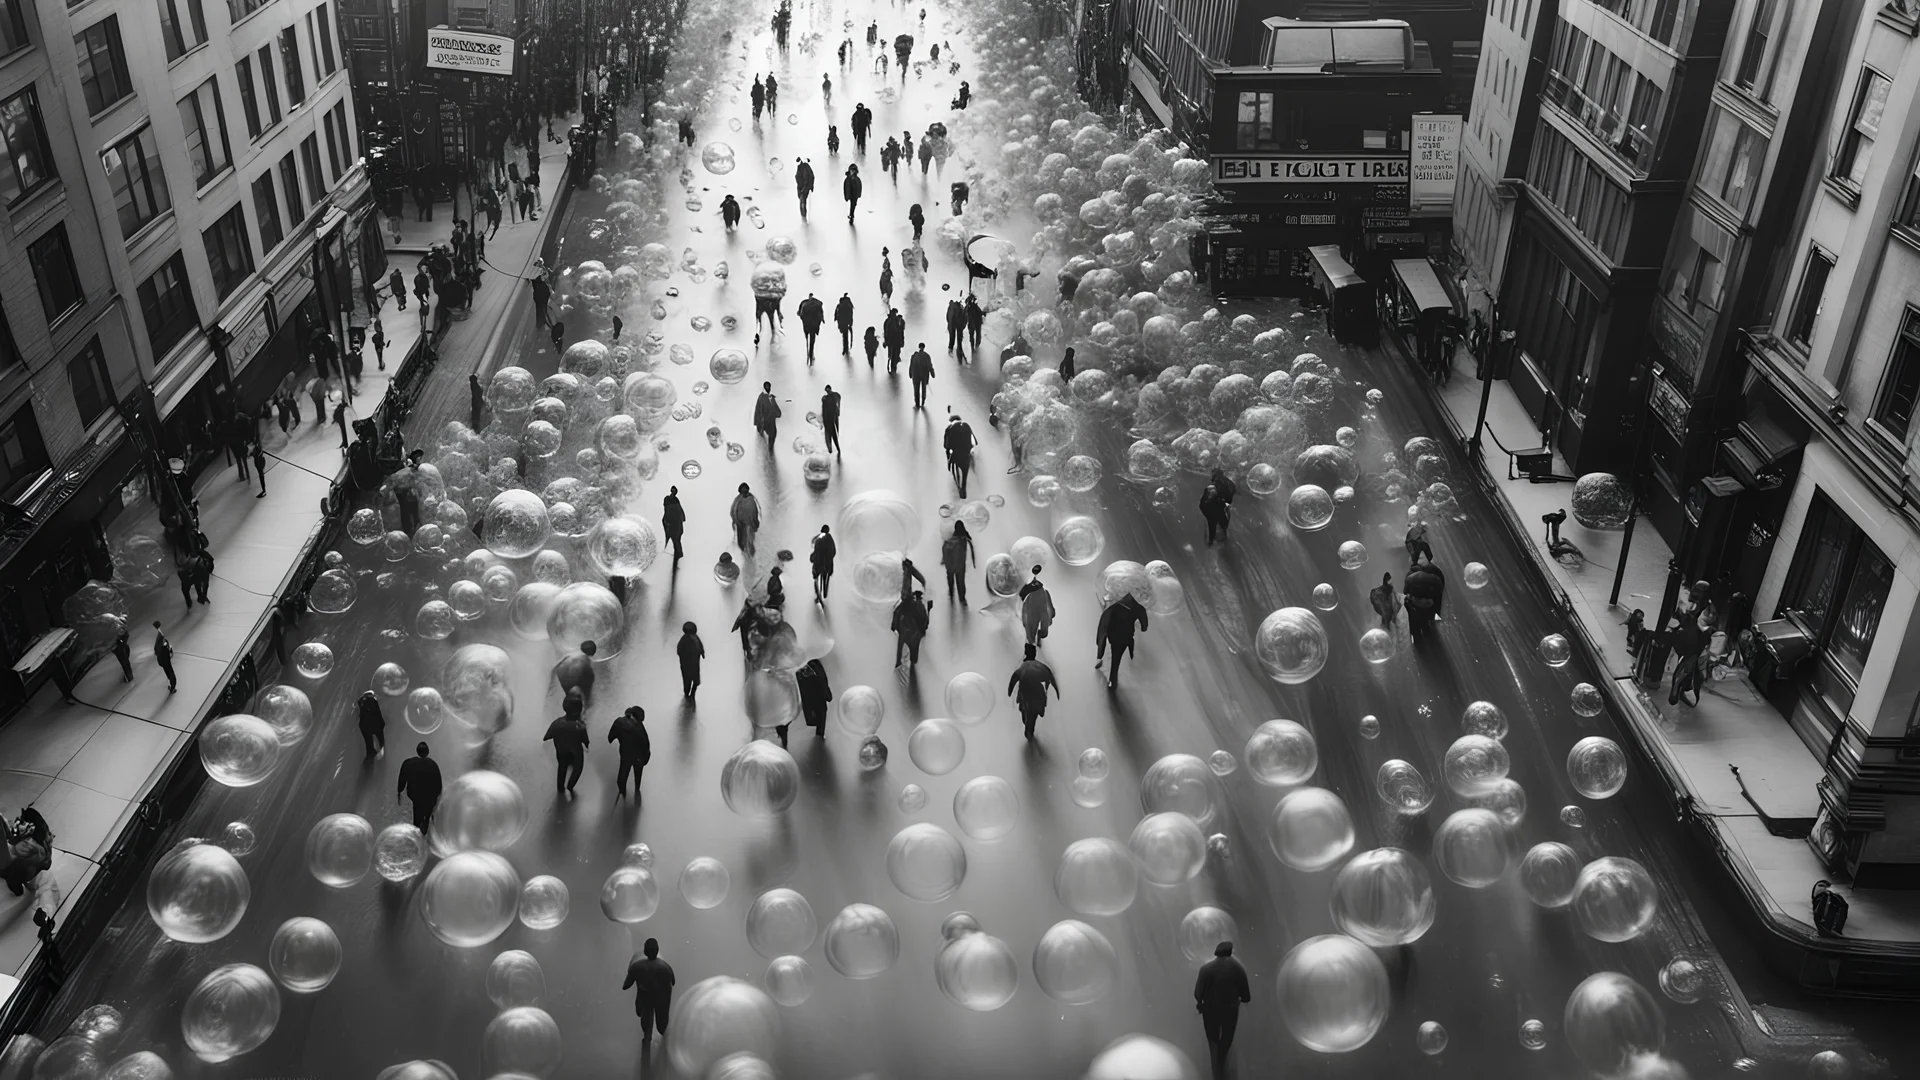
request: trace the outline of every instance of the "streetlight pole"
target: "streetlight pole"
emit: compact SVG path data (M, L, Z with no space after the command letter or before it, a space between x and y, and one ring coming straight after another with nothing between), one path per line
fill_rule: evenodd
M1502 366L1499 362L1502 350L1511 350L1518 331L1500 329L1498 301L1490 299L1489 307L1492 318L1493 333L1486 348L1487 356L1481 361L1479 373L1482 384L1474 428L1468 443L1468 450L1475 460L1483 460L1482 434L1490 404L1491 387Z

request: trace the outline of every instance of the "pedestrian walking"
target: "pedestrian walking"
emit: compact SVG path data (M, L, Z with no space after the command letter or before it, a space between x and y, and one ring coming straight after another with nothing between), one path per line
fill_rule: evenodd
M753 119L756 123L760 120L766 104L766 94L765 85L757 74L753 82L750 92Z
M374 322L371 339L375 350L378 369L382 371L387 370L384 361L384 352L389 340L384 332L383 322L376 318Z
M152 625L156 632L153 650L155 661L167 678L170 694L177 691L177 678L173 664L173 652L170 642L162 630L162 622L154 621Z
M663 1040L667 1029L671 993L676 981L673 970L666 961L659 959L660 946L656 938L648 938L643 945L643 956L630 961L622 989L635 989L635 1011L641 1022L643 1035L642 1048L650 1046L656 1027Z
M676 562L683 557L682 540L686 515L679 498L677 486L671 486L669 494L663 499L662 522L666 538L672 547L673 557Z
M820 415L825 438L826 448L838 457L840 453L839 429L841 402L841 395L829 384L825 388L822 398Z
M946 311L947 345L948 351L957 358L964 359L967 327L967 315L965 307L957 297L949 300Z
M842 340L842 356L850 354L854 324L854 307L849 294L844 292L842 296L836 304L834 311L834 320Z
M853 224L858 201L861 196L863 188L857 165L848 165L843 180L843 197L848 205L847 217L849 225ZM864 152L864 139L862 139L862 149Z
M551 338L554 350L557 355L564 353L565 327L564 322L556 319L550 325Z
M950 471L957 484L959 496L963 499L967 497L969 477L973 462L974 449L977 445L977 438L970 426L958 413L950 413L947 427L943 435L943 446Z
M1075 348L1069 347L1065 349L1063 357L1058 366L1058 371L1063 381L1070 383L1076 373Z
M930 624L930 618L921 590L913 590L909 596L897 604L892 615L891 628L896 634L896 669L904 663L911 667L917 666L919 650Z
M132 679L131 655L129 633L124 627L119 632L112 646L112 652L121 669L124 683L130 683Z
M1431 624L1441 617L1444 592L1444 575L1430 560L1409 570L1404 581L1404 605L1408 615L1410 636L1417 642L1431 633Z
M1056 615L1056 610L1049 592L1039 578L1041 567L1036 565L1033 569L1033 578L1020 592L1021 615L1027 643L1036 646L1044 640Z
M874 367L880 343L875 327L870 326L865 329L863 340L863 346L870 369Z
M1707 665L1702 655L1711 639L1697 617L1691 611L1682 613L1674 619L1669 639L1676 660L1672 673L1669 701L1670 706L1684 703L1691 707L1697 707ZM1690 691L1694 696L1690 702L1685 697Z
M1406 531L1404 543L1412 564L1418 565L1423 557L1427 563L1431 564L1433 560L1433 553L1428 537L1428 524L1423 521L1416 521Z
M889 374L896 374L899 365L905 342L905 319L896 309L890 308L883 325L883 334L889 362Z
M723 197L720 208L724 228L729 232L733 232L741 220L742 212L738 202L733 195L730 193Z
M765 86L766 100L769 110L777 109L778 80L773 73L769 73L766 78Z
M593 640L583 641L578 651L566 654L552 667L552 678L558 685L564 696L579 692L583 705L590 702L596 678L593 659L597 652L597 645Z
M432 815L443 790L442 775L438 765L430 756L429 743L422 741L416 745L416 756L405 761L398 772L397 799L408 799L412 801L414 827L424 832L429 828Z
M418 268L412 282L414 295L421 306L425 306L432 289L432 280L423 266Z
M348 450L350 443L347 413L348 406L344 396L336 405L333 412L333 421L341 432L340 448L344 451Z
M761 523L760 507L748 484L741 482L730 508L730 517L737 547L746 555L753 555L756 535Z
M777 421L783 414L769 382L763 382L763 389L756 401L753 416L753 420L756 431L771 441L777 438Z
M801 159L795 167L794 176L800 212L803 221L807 220L807 203L815 185L815 177L812 167L805 159Z
M913 241L917 244L921 241L925 222L925 215L920 203L912 204L908 213L908 219L913 231Z
M1396 627L1398 614L1401 609L1401 602L1392 583L1392 573L1385 573L1381 585L1369 591L1370 604L1380 619L1381 627L1391 630Z
M837 546L828 526L823 524L813 539L810 555L810 563L816 603L824 603L829 593L835 558L837 554Z
M929 384L935 375L931 358L922 341L911 356L909 364L909 375L914 397L914 406L915 410L924 408Z
M625 797L627 781L631 776L635 798L640 797L644 769L651 757L650 738L645 726L645 710L640 705L629 706L612 724L607 735L607 742L619 744L619 762L616 777L616 798Z
M1206 524L1206 542L1210 547L1217 538L1224 539L1229 525L1229 515L1228 506L1216 485L1209 483L1203 490L1198 507Z
M872 120L872 112L862 103L857 103L851 115L851 129L858 153L864 156Z
M822 86L823 100L826 105L830 107L832 99L832 82L830 73L824 73L822 79ZM842 62L844 62L844 44L843 49Z
M934 141L932 137L923 137L917 152L918 159L921 166L923 178L928 174L934 155Z
M554 743L557 791L563 794L571 794L583 770L585 753L590 745L590 736L586 725L581 717L585 704L579 696L571 693L563 701L563 715L552 721L542 740Z
M833 699L833 693L825 666L819 658L813 658L800 668L796 674L804 723L815 730L815 738L823 738L828 708ZM786 726L782 725L777 730L780 735L782 746L786 746Z
M696 622L688 621L683 624L683 632L675 646L682 680L683 698L691 700L701 683L701 662L706 655L703 643L698 635Z
M766 588L766 594L765 607L780 609L784 608L785 595L782 569L776 566L771 569Z
M385 744L384 733L387 724L376 692L369 690L363 693L358 700L358 729L363 738L367 758L373 758L384 753Z
M316 377L307 382L307 393L314 406L317 427L325 424L327 416L326 407L326 386L323 379Z
M883 263L879 278L878 287L884 303L890 304L893 292L894 274L890 262L885 257L885 252L883 248Z
M485 388L476 373L469 373L470 408L470 428L476 432L482 431L485 406Z
M1128 591L1103 609L1096 630L1096 671L1101 668L1106 654L1111 648L1112 656L1111 665L1107 669L1107 684L1110 690L1116 688L1123 654L1132 655L1135 649L1135 632L1147 630L1149 622L1148 612L1134 595Z
M981 344L984 323L985 311L970 292L964 303L964 311L969 339L972 350L977 353Z
M260 490L256 496L257 499L264 499L266 495L266 482L265 478L266 466L266 455L262 444L257 440L251 444L250 451L251 457L260 486Z
M1233 943L1221 940L1215 947L1214 958L1200 968L1194 988L1196 1007L1201 1016L1210 1054L1213 1077L1217 1080L1226 1077L1228 1056L1237 1024L1239 1007L1251 1000L1248 980L1244 967L1233 956Z
M824 304L814 294L809 293L807 297L798 304L797 314L802 326L808 362L813 363L817 340L825 320Z
M696 131L690 117L683 114L678 120L678 140L690 148L696 144Z
M960 610L964 610L967 605L965 574L970 565L977 568L977 551L969 530L963 521L955 521L953 531L942 545L941 562L945 571L947 588L950 604L956 599Z
M535 275L529 282L536 313L537 325L546 326L550 323L549 306L551 296L551 284L546 280L544 264L536 261Z
M1030 741L1035 737L1035 723L1044 714L1047 704L1046 691L1051 688L1056 699L1060 699L1060 690L1052 669L1037 657L1037 646L1030 642L1024 646L1023 659L1010 677L1007 693L1014 697L1022 720L1026 739Z
M404 276L398 267L393 267L388 278L389 290L397 302L398 310L405 311L407 304L407 295L406 284Z
M828 131L826 139L830 157L837 156L841 143L837 125L830 125Z

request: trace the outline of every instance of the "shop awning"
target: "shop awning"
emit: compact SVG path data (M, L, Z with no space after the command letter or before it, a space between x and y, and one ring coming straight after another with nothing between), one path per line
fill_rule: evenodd
M57 627L41 635L13 666L13 671L22 674L28 674L38 669L59 652L67 643L75 637L75 632L71 628Z
M217 358L211 346L201 336L183 351L176 363L168 366L155 387L155 397L159 406L158 413L162 420L168 418L211 368Z
M1322 277L1324 287L1332 292L1351 285L1362 285L1366 282L1343 257L1338 245L1315 245L1308 249L1314 260L1318 276Z
M1425 259L1397 259L1392 264L1394 274L1415 306L1422 312L1434 310L1452 310L1454 306L1452 298L1440 281L1430 262Z

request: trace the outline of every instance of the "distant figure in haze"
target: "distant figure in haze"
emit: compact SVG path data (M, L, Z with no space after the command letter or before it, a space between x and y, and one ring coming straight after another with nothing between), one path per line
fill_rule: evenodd
M384 752L384 733L386 724L378 696L370 690L362 694L358 702L358 726L366 747L366 757L372 758Z
M1250 1003L1250 990L1245 968L1232 956L1233 944L1223 940L1215 946L1215 958L1203 965L1198 974L1194 990L1197 1010L1201 1015L1210 1052L1213 1076L1217 1079L1226 1076L1228 1055L1234 1036L1240 1004Z
M596 643L590 640L582 643L579 651L565 655L553 666L552 675L565 695L577 689L584 703L590 701L596 676L593 666L593 659L597 651Z
M753 555L756 535L761 523L760 508L757 500L752 494L748 484L742 482L738 487L738 492L730 508L730 518L734 531L736 543L744 555Z
M404 762L399 770L397 798L404 797L411 799L413 810L413 825L424 832L428 829L435 806L443 790L442 776L438 765L429 757L429 746L424 740L417 744L415 757Z
M1379 615L1382 627L1390 629L1396 626L1398 614L1401 608L1401 603L1392 584L1392 573L1385 573L1382 584L1369 592L1371 607Z
M969 564L977 568L977 552L972 538L964 522L956 520L952 532L942 545L941 561L945 572L950 604L957 598L959 609L964 610L967 605L965 574Z
M622 989L635 988L635 1011L641 1021L644 1047L650 1046L656 1026L663 1039L667 1029L670 1001L675 979L672 967L660 958L658 939L648 938L643 947L643 957L631 960Z
M686 514L678 496L678 486L670 486L670 492L663 500L662 523L666 538L672 547L673 558L676 562L683 557L682 541Z
M1015 698L1021 717L1026 738L1031 741L1035 736L1035 724L1047 707L1046 690L1051 687L1057 700L1061 696L1055 675L1049 666L1038 659L1036 645L1029 643L1024 648L1024 659L1010 677L1007 693Z
M816 603L824 603L829 593L835 558L837 554L837 545L827 525L823 525L813 540L810 559Z

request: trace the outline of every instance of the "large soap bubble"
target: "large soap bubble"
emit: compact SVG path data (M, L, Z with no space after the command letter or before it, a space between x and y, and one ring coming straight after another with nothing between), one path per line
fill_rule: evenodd
M1700 964L1684 956L1677 956L1664 965L1659 972L1658 983L1663 993L1669 998L1680 1004L1691 1004L1698 1001L1706 989L1706 976Z
M330 647L321 641L308 641L296 647L291 656L294 669L303 677L315 681L323 680L330 675L335 663L335 657Z
M562 654L577 651L585 641L594 641L596 646L596 661L602 662L613 659L623 650L627 635L626 613L619 600L604 586L591 582L575 582L563 588L555 598L547 623L548 637L554 648Z
M717 175L723 175L733 172L736 166L736 157L734 149L727 143L720 141L708 142L701 152L701 162L708 172ZM699 1069L691 1069L687 1071L698 1074Z
M1376 954L1360 941L1343 935L1323 935L1305 940L1289 951L1275 980L1280 1015L1291 1035L1305 1047L1325 1053L1344 1053L1359 1049L1374 1037L1386 1017L1391 1000L1387 970Z
M353 577L343 569L334 568L325 571L316 577L308 592L308 602L313 611L323 614L340 614L350 609L357 597L357 588Z
M1275 806L1269 830L1269 843L1276 856L1289 867L1303 871L1318 871L1333 865L1351 850L1355 838L1354 827L1349 811L1339 796L1323 788L1303 787L1289 793Z
M945 692L946 711L955 719L965 724L977 724L983 722L992 712L999 700L990 681L979 672L965 671L954 676L949 682Z
M1132 905L1138 891L1138 874L1128 848L1110 838L1096 837L1075 841L1066 848L1061 857L1055 874L1055 892L1063 904L1077 913L1087 915L1117 915Z
M1327 526L1333 520L1335 505L1332 496L1325 488L1312 484L1303 484L1296 487L1288 498L1286 512L1289 523L1296 529L1303 532L1315 532Z
M375 1080L459 1080L454 1070L443 1062L417 1059L391 1066L377 1074Z
M1201 906L1193 909L1182 919L1177 935L1182 952L1189 961L1198 964L1211 960L1218 943L1236 941L1239 937L1239 929L1231 914L1220 908L1212 906Z
M1464 735L1450 746L1443 760L1443 774L1448 787L1463 797L1475 797L1490 793L1498 782L1506 777L1510 769L1510 756L1502 744L1483 735Z
M1292 787L1306 782L1317 769L1318 759L1317 743L1311 733L1303 726L1291 720L1279 719L1264 723L1249 737L1243 755L1247 767L1256 780L1265 786Z
M1333 921L1341 931L1375 948L1408 944L1421 938L1435 921L1436 905L1430 876L1422 862L1400 847L1384 847L1362 852L1342 867L1335 879L1329 904Z
M852 903L843 908L827 926L824 936L823 949L829 964L844 976L854 979L872 978L889 970L898 959L900 946L897 928L889 915L878 907L863 903Z
M1584 979L1569 996L1562 1019L1568 1046L1576 1058L1599 1076L1617 1076L1636 1055L1655 1054L1664 1047L1665 1021L1658 1000L1634 979L1616 972L1598 972Z
M544 641L548 639L548 624L561 589L565 583L556 584L543 581L533 581L519 587L509 605L509 621L517 635L529 641ZM541 556L550 554L542 551Z
M429 872L422 888L421 915L431 932L443 942L456 947L474 947L492 942L510 927L516 917L521 887L520 878L505 858L493 852L467 850L448 855Z
M558 1067L562 1056L562 1040L557 1022L543 1009L524 1005L503 1010L488 1023L482 1038L482 1059L488 1072L498 1075L548 1076Z
M292 746L305 739L312 727L313 711L310 699L304 691L292 686L281 684L262 690L254 701L254 714L271 725L282 747Z
M341 945L334 931L324 921L309 917L296 917L287 920L277 929L268 947L268 966L283 987L297 993L312 993L326 987L338 974L342 961Z
M1010 947L1000 939L976 930L959 934L946 941L936 958L935 973L938 984L949 999L970 1010L985 1012L997 1009L1011 1000L1018 986L1019 969L1018 960Z
M364 817L348 813L337 813L323 817L310 829L306 843L306 859L309 870L318 881L331 887L342 888L358 883L372 868L375 844L375 831Z
M1639 862L1628 858L1603 857L1588 864L1581 870L1575 884L1571 905L1583 931L1597 940L1619 943L1638 937L1651 926L1658 913L1658 892L1651 876Z
M1106 936L1092 926L1077 920L1062 920L1049 928L1041 937L1034 950L1032 964L1036 982L1049 997L1064 1004L1087 1004L1105 997L1118 982L1118 961L1116 952Z
M424 870L430 851L425 835L415 826L405 823L396 823L383 829L375 841L374 867L383 879L395 882L409 880Z
M1156 761L1143 775L1141 783L1142 807L1148 813L1171 811L1184 814L1204 828L1212 823L1216 812L1216 795L1214 777L1206 763L1196 756L1188 754L1169 754Z
M1390 759L1382 764L1376 772L1376 791L1382 800L1400 814L1415 815L1423 813L1431 806L1434 796L1431 786L1417 768L1410 763L1399 759Z
M1524 890L1532 902L1541 907L1551 909L1563 908L1572 901L1582 866L1581 858L1569 845L1556 842L1542 842L1534 846L1522 857L1519 868L1519 877Z
M231 853L213 844L183 842L161 858L149 875L146 897L150 916L166 936L176 941L195 944L215 941L225 936L240 922L250 901L250 884L244 871Z
M909 500L888 490L871 490L856 495L847 501L839 514L837 527L838 547L842 555L856 555L880 551L910 551L918 543L922 528L921 516Z
M605 518L593 526L587 536L586 549L589 559L601 573L611 576L634 577L645 571L657 557L659 544L658 536L650 522L636 516L620 515Z
M937 902L951 896L964 880L967 868L966 855L958 840L940 826L922 822L909 825L894 836L887 849L886 862L888 875L898 889L909 898L924 902Z
M680 893L690 906L699 910L711 909L724 901L730 888L730 874L720 861L709 856L701 856L693 859L683 868L679 881Z
M1630 485L1615 474L1596 472L1583 475L1576 481L1571 500L1571 510L1574 518L1580 525L1595 529L1611 529L1623 527L1632 514L1634 499Z
M670 1058L682 1077L707 1077L714 1064L734 1054L750 1054L763 1060L773 1059L779 1043L779 1009L764 991L740 979L718 976L697 982L674 1002L674 1031L667 1043Z
M548 509L537 494L523 489L512 489L496 495L488 505L483 528L484 542L489 549L506 558L520 558L532 555L544 547L551 533Z
M211 720L202 729L197 739L199 754L209 777L228 787L248 787L267 779L277 764L283 746L276 729L264 720L248 714L231 714Z
M814 988L814 977L812 967L803 957L796 955L783 955L773 959L767 967L764 978L768 994L778 1004L788 1007L797 1007L810 998Z
M509 366L496 370L488 385L487 394L488 402L495 413L517 413L530 407L538 392L538 387L531 373L519 366Z
M799 792L800 776L798 764L786 750L767 740L753 740L734 752L723 765L721 776L721 793L728 807L741 816L761 817L779 814L791 807Z
M838 700L839 726L850 735L860 738L876 733L885 717L886 708L884 699L877 690L870 686L856 685L843 690Z
M983 842L999 840L1012 832L1019 819L1019 800L1011 784L999 777L988 775L970 779L956 791L953 802L954 817L961 830L971 839Z
M1011 554L1002 553L990 556L983 569L984 578L989 590L996 596L1007 597L1015 595L1026 579L1026 573Z
M429 827L433 852L443 858L457 852L473 850L498 852L510 847L525 832L530 820L530 811L518 783L501 773L485 770L465 772L447 785Z
M437 641L450 637L454 631L456 619L451 606L444 600L435 599L423 603L416 613L414 627L416 634L423 639Z
M1148 815L1137 824L1129 839L1128 845L1138 863L1141 875L1154 884L1168 886L1181 884L1196 877L1204 867L1206 855L1206 836L1196 823L1182 814L1168 812Z
M539 930L552 929L562 924L570 912L570 891L562 879L549 875L539 875L526 881L522 889L518 915L521 922L530 929Z
M775 888L761 894L750 907L746 919L746 933L749 944L763 956L771 958L805 952L811 945L817 933L816 916L810 904L802 894L789 888Z
M281 1015L281 999L273 980L265 971L251 964L238 963L221 966L204 976L187 998L181 1014L181 1029L185 1041L199 1059L211 1063L223 1062L258 1048L272 1035Z
M1199 1074L1190 1058L1179 1048L1163 1040L1145 1034L1130 1034L1114 1041L1093 1058L1083 1076L1083 1080L1196 1080ZM1186 165L1192 162L1183 160L1177 164Z
M510 660L505 651L493 645L477 643L462 646L451 655L443 666L440 683L444 702L450 714L460 719L482 737L489 737L504 729L511 719L514 702L510 681Z
M948 720L935 718L922 721L909 736L908 747L909 757L918 768L929 775L943 775L958 767L964 757L966 749L965 739L958 727Z
M1254 646L1256 657L1271 679L1282 684L1295 685L1307 682L1323 669L1328 659L1329 646L1326 630L1316 614L1309 609L1298 607L1285 607L1272 612L1262 622L1256 632Z
M1103 530L1092 518L1081 515L1068 518L1055 529L1053 545L1062 562L1070 566L1084 566L1096 560L1104 549L1105 539Z
M645 921L657 911L659 902L659 890L657 881L650 869L642 866L624 865L611 873L601 888L600 903L603 913L612 921L629 924Z
M1590 799L1606 799L1616 794L1623 788L1627 775L1627 763L1625 755L1620 746L1612 740L1601 736L1590 736L1580 740L1569 752L1566 765L1569 780L1575 789Z
M1103 607L1116 601L1123 596L1130 595L1144 607L1151 609L1154 601L1152 581L1144 565L1130 560L1119 560L1109 564L1100 572L1096 585L1096 600Z
M1447 817L1435 833L1432 846L1435 860L1444 875L1456 883L1469 888L1486 888L1505 874L1512 860L1514 843L1510 828L1490 809L1469 808L1456 811Z

